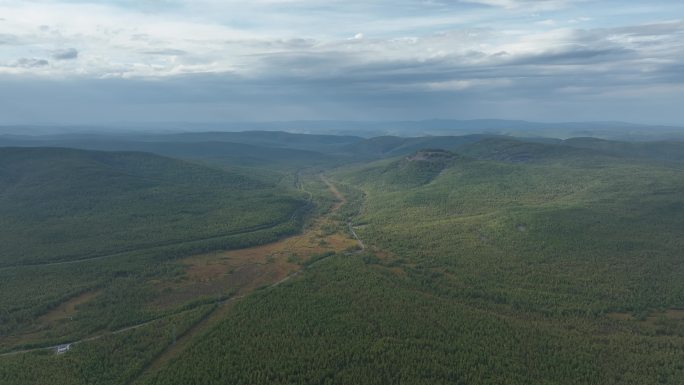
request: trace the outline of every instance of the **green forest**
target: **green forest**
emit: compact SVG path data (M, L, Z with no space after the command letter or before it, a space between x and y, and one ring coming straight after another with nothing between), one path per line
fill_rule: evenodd
M125 148L94 149L96 144L60 142L60 147L0 147L0 384L134 384L138 385L233 384L635 384L684 384L684 167L681 142L626 142L592 139L529 139L487 135L410 138L245 133L205 134L178 138L119 145ZM245 159L238 153L204 156L208 141L243 144L259 150ZM74 343L66 353L54 354L56 344ZM280 245L289 241L302 250L299 255Z
M1 265L7 266L84 259L199 240L210 240L241 233L270 228L287 221L302 204L303 197L278 188L277 181L260 179L246 170L223 170L143 153L116 153L92 152L67 149L0 149L0 190L4 199L0 202L0 226L7 229L0 236Z

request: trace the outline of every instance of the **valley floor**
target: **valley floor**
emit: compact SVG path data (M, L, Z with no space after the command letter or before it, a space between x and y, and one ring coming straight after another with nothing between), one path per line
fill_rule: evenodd
M312 183L326 190L319 193L330 195L324 202L331 202L328 208L322 208L322 215L310 219L302 232L271 243L246 248L200 254L179 259L176 263L182 267L182 273L165 279L154 278L148 282L157 295L149 300L148 306L159 309L191 308L107 332L97 332L77 340L65 341L54 345L10 350L0 355L0 368L3 359L34 353L45 359L45 354L52 355L61 346L69 346L68 356L83 345L103 339L110 339L123 334L129 334L137 329L153 328L168 319L195 312L195 308L211 306L192 324L188 324L184 330L173 328L173 340L144 361L140 372L129 379L127 383L138 382L154 373L192 344L195 339L204 334L224 318L236 302L255 292L272 289L304 272L310 266L338 253L346 253L363 248L362 242L356 237L347 232L350 224L335 217L340 208L348 202L331 181L317 175ZM86 292L60 304L37 320L48 328L54 323L63 323L78 316L79 307L98 297L102 290ZM0 341L6 346L21 346L31 341L32 334L1 336ZM76 264L90 261L69 261L71 262L45 264L46 267L59 264Z
M442 150L422 150L414 155L337 168L322 174L289 173L283 180L289 194L308 197L310 214L301 232L250 238L244 246L204 252L97 261L107 269L107 279L90 286L74 286L73 294L26 315L25 329L31 332L0 335L0 383L74 385L354 384L643 385L684 384L684 332L681 242L683 169L607 158L576 158L575 150L546 158L539 144L495 143L473 148L468 156ZM60 278L102 274L100 270L88 270L88 262L35 266L29 273L44 272ZM72 342L70 351L55 355L55 345Z

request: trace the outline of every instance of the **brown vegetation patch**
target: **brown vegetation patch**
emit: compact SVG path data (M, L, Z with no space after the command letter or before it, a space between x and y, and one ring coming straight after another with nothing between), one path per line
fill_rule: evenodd
M346 200L333 184L324 180L330 191L337 199L329 214L315 221L305 229L303 233L272 243L243 249L217 252L192 256L179 261L187 266L184 277L172 281L154 282L160 294L153 305L162 308L172 307L195 299L211 297L218 298L229 294L236 295L244 294L264 286L272 285L299 270L302 264L315 255L331 252L343 252L356 247L358 243L347 234L345 225L329 218Z
M44 338L45 332L44 330L38 330L40 331L35 331L7 336L0 336L0 348L4 349L7 348L13 348L19 345L23 345L37 343L41 342ZM41 328L45 329L45 325Z
M347 200L345 196L339 192L339 191L336 186L326 179L322 177L322 180L336 199L336 201L332 207L330 212L333 212L340 208L343 204L347 202Z
M376 256L376 257L385 262L392 261L397 259L393 254L388 251L374 247L369 250Z
M402 267L398 266L395 266L391 267L386 268L395 275L401 277L406 277L407 275L406 270Z
M655 324L661 320L667 320L684 321L684 309L668 309L668 310L656 312L652 313L643 321L650 324Z
M39 323L47 324L56 321L73 317L76 314L78 306L87 302L93 299L100 294L101 290L97 290L93 291L88 291L74 297L66 301L42 316L38 319Z
M39 317L35 323L27 324L22 331L12 335L0 336L0 348L12 347L17 345L38 343L46 338L47 333L58 333L64 330L70 319L76 315L78 311L78 306L87 302L98 296L102 290L93 290L78 295L67 300L48 312Z
M635 319L631 314L622 312L611 312L606 314L607 317L614 320L625 321L630 321Z
M650 313L645 319L641 319L638 321L649 324L654 324L660 320L667 320L684 321L684 309L669 309L664 311L659 311ZM633 321L638 319L631 314L622 312L613 312L605 314L607 317L615 320L626 321Z
M324 217L317 219L300 234L272 243L243 249L217 252L193 256L180 260L186 266L185 275L181 278L168 281L151 281L158 289L160 293L154 304L163 308L182 304L195 299L214 296L218 298L230 295L233 300L219 302L219 307L205 319L193 327L174 344L156 358L141 377L155 371L186 348L194 338L218 322L237 299L259 288L278 285L299 272L303 263L316 255L331 252L341 252L357 247L357 241L346 234L346 224L328 218L347 201L333 184L324 179L323 180L337 200L328 214Z
M293 272L299 269L299 265L289 262L285 256L279 256L267 251L257 254L253 248L248 249L199 255L184 259L180 262L187 266L185 276L173 281L161 282L156 285L160 294L155 301L154 305L163 308L181 304L198 298L219 298L223 296L244 294L262 286L277 282ZM241 251L245 253L235 253Z

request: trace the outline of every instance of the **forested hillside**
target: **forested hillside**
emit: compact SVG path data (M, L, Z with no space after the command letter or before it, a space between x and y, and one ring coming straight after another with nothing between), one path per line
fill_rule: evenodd
M165 282L184 278L185 266L176 262L180 258L216 250L242 248L274 241L299 231L310 206L307 195L298 189L292 175L234 167L229 171L145 153L123 152L101 152L56 148L1 148L0 153L0 310L0 351L66 342L162 317L206 302L209 295L212 301L231 295L231 288L195 289L172 300L160 301L170 284Z
M251 384L331 383L484 384L674 384L684 381L684 323L680 309L684 303L684 265L680 233L684 226L684 168L656 166L596 152L557 145L495 139L463 147L463 154L436 150L422 150L408 156L335 171L332 178L364 191L366 199L360 215L354 219L355 230L370 248L363 255L338 255L312 268L301 280L243 302L224 322L156 375L147 378L144 384L222 383Z
M551 384L684 384L684 239L684 168L675 149L679 144L636 143L577 140L525 140L494 136L470 136L459 138L379 138L343 143L327 138L309 138L300 144L288 143L248 168L226 162L219 169L143 153L113 153L58 149L0 149L2 225L8 231L0 277L0 354L0 383L181 385L190 384ZM298 167L284 159L314 143L332 141L339 152L326 154L330 160ZM71 351L58 356L49 350L30 350L77 340ZM55 229L74 229L59 238Z
M268 228L287 221L303 203L304 197L277 188L276 181L264 181L236 171L228 172L143 153L113 153L80 151L67 149L23 148L0 149L0 227L7 230L0 233L0 265L28 264L83 259L132 250L225 236L253 229Z
M544 158L546 150L529 153L528 163L511 162L511 158L519 155L520 146L516 145L506 153L498 146L490 150L508 162L485 161L454 155L454 162L435 177L430 165L435 161L406 159L338 174L339 178L363 188L368 195L364 214L356 220L362 225L357 231L408 262L445 268L462 290L546 312L572 312L647 311L649 307L671 307L683 303L684 286L675 278L682 274L680 237L676 236L684 226L684 167L661 167L609 158L572 157L554 152L552 157ZM418 162L424 171L416 175L412 168L400 165Z

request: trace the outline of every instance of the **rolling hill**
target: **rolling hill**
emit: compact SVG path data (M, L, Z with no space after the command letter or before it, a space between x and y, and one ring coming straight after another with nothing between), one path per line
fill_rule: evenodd
M189 140L133 140L125 145L195 159L201 154L225 158L223 169L143 153L86 151L55 148L8 148L0 150L0 209L9 249L0 270L0 351L78 340L104 332L103 337L79 343L61 356L43 350L0 356L0 381L15 383L177 385L186 384L477 384L638 385L677 384L684 382L684 262L680 251L684 249L684 172L677 142L621 142L590 139L524 139L489 135L407 138L389 136L357 140L246 133L244 145L225 141L212 132ZM303 234L258 247L218 253L195 253L220 247L237 248L270 241L297 230L302 221L287 221L308 195L315 208ZM97 254L120 250L114 257L73 262L69 259ZM70 308L74 317L51 320L51 314ZM238 282L247 282L254 291L230 291ZM236 165L240 157L270 149ZM354 247L334 248L333 242Z
M141 152L108 152L58 148L0 148L0 302L0 351L21 346L44 346L141 323L191 309L231 294L229 290L208 288L160 304L156 300L169 292L161 282L178 282L184 275L185 265L177 262L180 258L217 250L241 248L271 242L299 231L311 204L306 194L297 189L292 178L276 173L236 167L226 170ZM53 317L54 312L72 314L68 317Z
M145 153L113 153L54 148L2 148L0 152L0 227L6 229L0 236L0 265L63 261L93 257L143 248L219 237L251 229L264 228L286 222L303 203L302 198L275 185L274 181L265 181L237 171L229 172Z
M145 378L142 384L229 383L442 384L639 384L678 383L684 380L684 326L678 309L684 304L682 241L678 234L684 226L684 174L680 165L665 166L562 145L495 139L460 148L467 156L435 149L336 170L329 177L365 193L361 214L354 219L356 231L370 249L362 255L339 255L311 268L305 276L279 289L248 298L218 326L152 376Z
M199 161L221 166L261 167L266 165L283 170L295 170L305 166L334 164L338 159L329 153L348 143L344 137L340 145L330 144L328 148L325 143L334 142L335 138L327 140L310 140L299 145L287 145L294 140L286 133L273 133L278 138L284 138L283 142L276 139L266 140L269 133L251 133L202 133L182 135L144 135L72 134L33 137L25 136L0 136L0 146L43 147L62 147L104 151L130 151L147 152L170 157Z
M648 159L660 161L668 161L679 162L684 161L684 141L678 141L674 140L665 142L664 141L646 142L628 142L612 141L594 138L586 138L573 138L563 141L563 145L579 148L589 149L616 156L639 159Z

